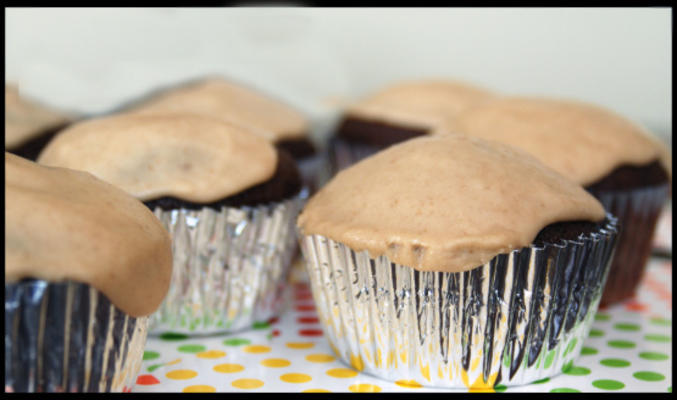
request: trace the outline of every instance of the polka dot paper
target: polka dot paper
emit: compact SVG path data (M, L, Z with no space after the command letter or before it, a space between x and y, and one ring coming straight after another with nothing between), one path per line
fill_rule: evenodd
M190 337L180 333L148 338L142 368L132 392L430 392L451 390L426 387L415 381L388 382L357 371L338 360L324 337L302 267L298 264L292 272L292 281L287 292L287 307L280 317L256 323L248 330L232 334L204 337ZM504 392L671 392L672 366L672 265L670 260L651 259L637 296L628 302L597 311L592 329L576 362L556 377L533 382L529 385L514 387L496 386L495 391Z

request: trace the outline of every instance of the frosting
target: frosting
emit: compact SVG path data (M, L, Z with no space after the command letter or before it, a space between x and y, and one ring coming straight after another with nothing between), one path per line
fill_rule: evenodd
M241 125L274 142L286 139L305 137L309 130L307 122L303 115L285 104L264 95L252 89L218 78L213 78L172 89L158 95L129 111L136 113L159 112L172 112L181 111L195 113L211 117L224 119L229 122Z
M432 133L436 135L450 132L468 135L502 142L519 148L530 153L542 162L572 180L586 186L601 179L623 164L642 165L660 159L667 172L671 171L670 155L664 147L644 129L619 115L597 106L576 101L525 97L507 97L479 105L460 114L445 126Z
M87 171L100 178L121 188L140 200L149 200L169 196L197 203L208 203L223 199L266 181L273 176L277 162L277 152L270 142L242 128L220 120L193 114L172 113L168 114L124 114L86 121L73 125L56 136L40 154L38 163Z
M121 190L86 173L62 168L45 167L5 152L5 282L16 282L24 278L42 279L52 282L71 280L88 284L105 294L113 304L130 315L136 317L150 314L158 308L168 291L172 269L171 240L161 223L147 207Z
M393 262L422 270L457 272L471 269L490 261L494 256L531 245L540 230L551 223L578 220L601 221L605 215L602 205L582 188L548 168L526 153L502 144L458 135L416 138L391 147L342 171L310 199L296 222L303 235L319 234L345 244L356 251L367 250L371 257L386 256Z
M363 99L348 107L346 114L354 117L416 128L432 128L454 116L466 108L493 98L493 94L486 90L463 83L450 81L429 80L423 81L404 82L384 89Z
M57 112L39 104L20 97L17 87L10 85L5 85L5 149L15 149L50 128L57 127L70 121L70 117L62 113Z

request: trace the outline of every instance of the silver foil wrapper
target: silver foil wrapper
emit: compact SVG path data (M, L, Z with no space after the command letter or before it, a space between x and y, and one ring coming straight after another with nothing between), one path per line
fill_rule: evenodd
M207 207L198 210L180 209L165 211L158 207L153 211L172 236L173 272L169 291L158 311L151 316L150 329L152 334L171 332L190 334L206 334L231 332L251 327L254 322L264 321L279 313L282 292L296 245L294 223L302 202L300 196L286 201L257 207L223 207L219 210Z
M141 366L147 334L148 317L133 318L115 307L103 294L88 285L74 282L52 283L41 280L31 280L5 285L5 392L122 392L131 390Z
M380 146L346 141L336 137L330 139L328 147L328 156L329 172L331 176L335 175L342 170L388 147L389 146Z
M417 271L409 267L393 263L386 257L370 258L367 251L356 252L343 244L319 235L303 236L301 243L317 309L328 340L339 358L356 369L390 381L412 380L426 386L483 389L498 385L521 385L555 375L570 365L577 356L588 333L600 300L616 241L616 220L608 214L603 228L578 240L525 248L497 256L489 262L470 271L455 273Z
M625 191L591 190L592 194L601 202L606 211L617 217L620 227L616 255L611 265L610 272L602 298L601 304L608 305L631 298L634 294L641 281L647 262L652 250L652 239L654 235L656 224L668 196L669 184L663 184L649 187Z

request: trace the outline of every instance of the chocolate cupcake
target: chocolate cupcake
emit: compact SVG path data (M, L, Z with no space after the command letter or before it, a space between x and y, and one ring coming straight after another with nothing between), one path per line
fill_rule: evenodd
M621 230L618 247L602 302L605 306L632 297L641 280L646 263L651 251L651 241L657 219L668 196L671 171L670 158L667 149L640 127L612 112L593 105L574 101L539 98L511 97L482 104L458 115L447 131L498 141L527 151L545 164L584 187L602 202L606 210L618 218Z
M147 333L148 316L159 307L169 288L172 264L170 238L162 225L142 203L120 190L85 173L62 168L48 168L5 152L5 392L118 392L131 390L141 365Z
M316 186L316 171L319 167L317 153L315 146L309 137L310 129L308 121L301 113L289 106L258 91L218 77L211 77L167 88L160 89L123 108L121 112L146 113L189 112L220 119L242 126L255 132L275 144L278 148L286 151L297 161L305 182Z
M461 136L419 138L395 145L342 171L308 201L297 222L317 310L330 344L339 357L354 368L390 381L409 380L428 386L481 388L529 383L558 373L572 365L587 335L597 309L615 244L616 221L593 196L524 153L504 145Z
M294 223L300 204L301 179L293 160L266 140L242 128L220 120L192 114L127 114L86 121L72 126L58 135L45 149L38 160L42 163L84 170L123 189L145 203L165 225L173 240L174 270L170 290L163 304L151 320L151 332L159 333L168 331L196 334L236 331L273 316L278 312L292 253L295 248Z
M72 116L62 113L30 100L20 97L17 87L5 84L5 150L33 161L37 158L38 154L57 132L67 126L73 120Z
M493 94L486 90L459 82L434 80L404 82L388 87L357 102L347 109L330 141L329 152L331 168L334 173L366 157L391 145L416 137L425 135L438 125L446 123L458 113L466 108L493 98Z

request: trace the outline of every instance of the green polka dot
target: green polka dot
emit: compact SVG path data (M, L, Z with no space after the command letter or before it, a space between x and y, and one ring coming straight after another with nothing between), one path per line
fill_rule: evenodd
M507 386L501 384L494 386L494 390L497 392L504 392L507 388Z
M603 366L618 368L627 367L631 365L632 364L628 361L623 359L608 358L600 361L600 364L605 365Z
M655 352L643 352L639 354L639 357L644 359L646 360L657 361L661 361L666 360L670 357L667 354Z
M183 340L188 338L188 335L183 334L179 333L167 332L160 335L160 339L162 340L169 341L174 341Z
M251 343L251 341L247 339L241 338L232 338L224 341L223 344L227 346L234 346L247 345Z
M601 321L599 322L609 321L611 318L611 316L607 314L605 314L597 313L595 316L595 321Z
M596 329L591 329L589 333L589 337L600 337L604 336L604 332L600 330Z
M158 352L152 351L144 351L143 358L144 361L152 360L156 359L160 357L160 355Z
M672 386L668 387L668 392L672 393L671 392L671 387Z
M582 376L589 375L590 373L590 369L583 367L575 366L571 365L570 367L568 363L568 368L564 369L564 367L562 372L568 375L578 376Z
M671 326L671 320L659 317L654 317L650 319L650 322L655 325L666 326Z
M577 339L575 337L567 346L563 354L563 356L565 356L569 354L569 353L573 351L577 343Z
M640 330L640 326L636 324L628 323L616 323L618 324L614 324L614 329L624 331L638 331Z
M661 381L665 379L665 376L659 373L648 371L641 371L634 373L632 376L639 380L646 381L650 381L652 382L657 381Z
M147 368L148 372L152 372L156 369L164 365L165 364L156 364L152 365Z
M592 382L593 386L594 386L599 389L606 390L618 390L622 389L626 386L621 382L614 380L602 379L604 380L596 380Z
M555 388L550 390L550 392L557 393L580 393L580 391L576 389L563 387L561 388Z
M666 335L656 334L648 334L644 336L645 341L646 340L658 342L669 342L671 341L671 337Z
M252 329L258 330L270 328L270 324L269 323L265 321L260 321L262 322L254 322L253 326L252 324Z
M206 347L203 345L187 344L189 345L183 345L177 348L179 352L190 353L195 353L202 352L206 350Z
M598 353L598 350L594 348L588 347L583 347L581 350L581 355L594 355Z
M552 350L547 354L544 365L545 370L546 369L548 369L552 364L554 360L555 356L555 352L556 351Z
M545 378L532 382L532 384L541 384L546 383L551 380L549 379L551 378Z
M634 342L622 340L612 340L607 342L607 345L614 348L623 349L630 349L636 347L636 345Z

